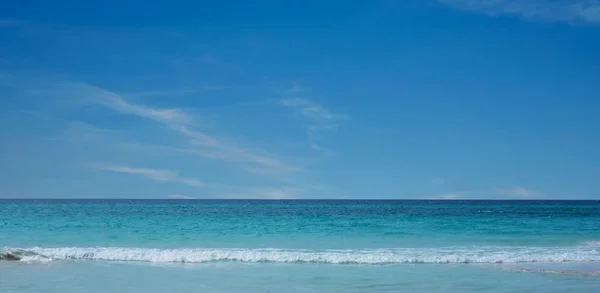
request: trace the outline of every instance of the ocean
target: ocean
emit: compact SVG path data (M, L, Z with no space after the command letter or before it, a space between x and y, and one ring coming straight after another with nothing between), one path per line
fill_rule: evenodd
M0 200L0 250L3 255L15 256L18 260L0 260L0 293L56 292L273 292L571 292L600 292L600 201L431 201L409 200L386 201L232 200Z

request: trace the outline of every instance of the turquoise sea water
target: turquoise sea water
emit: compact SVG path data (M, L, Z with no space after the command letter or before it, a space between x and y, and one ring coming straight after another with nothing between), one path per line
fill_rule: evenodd
M568 292L600 292L600 202L596 201L222 201L188 200L0 200L0 249L21 257L20 261L0 261L0 292Z

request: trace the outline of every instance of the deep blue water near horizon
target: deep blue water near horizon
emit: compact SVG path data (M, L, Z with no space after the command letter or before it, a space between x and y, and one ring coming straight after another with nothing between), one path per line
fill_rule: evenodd
M381 200L218 200L56 199L0 199L0 249L23 258L19 262L0 261L0 292L380 292L600 292L600 201L539 201Z

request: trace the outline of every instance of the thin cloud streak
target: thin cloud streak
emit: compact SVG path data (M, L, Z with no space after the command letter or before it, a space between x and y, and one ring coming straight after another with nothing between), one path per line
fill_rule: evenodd
M526 19L532 19L550 21L559 21L571 23L575 23L600 24L600 1L596 0L529 0L439 0L441 3L459 8L465 10L482 13L493 16L504 15L512 15L519 16Z
M91 167L98 170L108 171L118 173L122 173L136 175L149 178L155 181L162 182L172 182L181 183L192 186L196 187L200 187L206 185L203 181L193 178L188 178L179 176L177 172L172 171L168 170L157 169L143 168L137 168L126 166L104 165L96 165Z
M102 150L90 163L89 155L82 159L82 167L94 170L125 174L160 182L181 184L196 187L202 187L202 195L197 198L291 199L300 198L305 190L312 189L296 176L298 172L304 171L305 159L275 155L262 149L242 147L224 137L217 136L204 132L197 123L203 117L195 117L182 108L157 107L141 99L127 98L115 92L83 82L71 82L60 77L52 78L39 77L40 82L32 83L28 81L27 86L13 85L20 90L24 88L28 91L42 89L32 94L45 97L50 96L60 98L61 106L71 110L77 110L81 108L97 107L111 114L120 114L138 119L145 124L143 131L139 136L143 141L137 141L138 135L129 128L105 129L83 122L64 120L69 126L63 131L67 142L78 151L83 151L82 146L94 146ZM203 181L183 174L168 166L163 169L155 169L150 166L133 166L123 162L114 161L114 154L124 152L144 152L143 156L177 156L183 154L190 159L197 156L217 161L241 169L250 174L268 179L258 186L234 186ZM160 137L147 138L145 130L160 129L160 134L166 134L169 139L165 140ZM334 121L335 119L325 111L318 112L324 115L324 119Z
M150 119L167 124L186 124L190 122L191 118L181 110L177 109L164 109L148 107L143 105L139 105L128 102L119 95L108 90L85 83L68 83L61 86L72 94L76 95L77 99L84 103L99 104L121 113L125 114L134 115Z
M150 119L160 123L166 126L172 131L187 138L189 143L197 148L193 149L194 153L216 160L233 163L239 163L246 167L251 167L263 169L269 169L274 173L282 173L295 172L297 168L292 167L264 152L259 152L237 146L226 142L216 137L194 129L192 123L193 117L189 115L180 109L166 109L150 107L145 105L130 103L116 93L100 88L85 84L78 84L72 88L77 90L79 94L86 95L90 102L94 102L120 113Z
M513 187L515 188L500 189L496 189L497 194L513 198L524 199L530 199L534 198L539 195L539 193L522 187Z
M226 191L217 193L216 196L217 198L226 199L268 199L272 200L289 199L293 199L298 198L298 195L304 190L297 188L288 188L266 187L245 187L223 186ZM228 188L231 191L227 191Z
M303 189L291 187L275 187L253 186L240 186L221 184L207 184L205 190L209 190L213 189L215 191L203 191L203 197L190 196L178 194L169 194L167 198L176 199L200 199L198 198L207 199L265 199L270 200L293 199L298 198L298 195L304 191Z
M438 200L490 200L497 199L501 200L514 199L524 200L537 198L539 194L538 192L521 187L513 187L511 188L501 188L477 190L470 190L449 192L423 197L423 199Z
M312 101L305 99L295 98L290 99L284 99L280 101L280 104L287 107L291 107L298 108L304 116L308 119L315 121L334 121L345 120L349 118L344 115L337 114L329 111L322 106Z
M104 101L108 107L125 114L130 114L151 119L165 123L181 123L186 124L190 122L190 117L188 116L180 110L176 109L162 109L152 108L141 105L130 104L117 94L104 90L102 90L105 97Z

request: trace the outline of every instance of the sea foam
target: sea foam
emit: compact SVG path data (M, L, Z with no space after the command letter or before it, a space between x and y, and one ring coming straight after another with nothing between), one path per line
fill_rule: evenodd
M225 261L279 263L316 263L339 264L389 264L412 263L508 263L563 262L595 262L600 261L600 251L596 245L583 245L570 247L456 247L434 248L410 248L343 250L267 249L197 248L164 249L142 248L100 247L68 247L46 248L41 247L25 248L8 248L4 250L20 256L22 262L44 262L58 260L90 260L136 262L171 263L175 262L186 263L201 263Z

